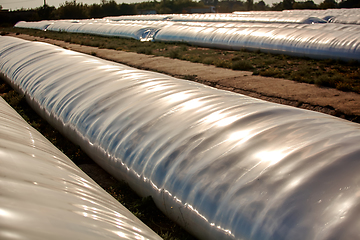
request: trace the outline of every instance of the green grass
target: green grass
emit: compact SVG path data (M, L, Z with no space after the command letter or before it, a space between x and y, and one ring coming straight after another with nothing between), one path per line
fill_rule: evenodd
M168 54L168 57L176 59L181 59L182 57L182 51L178 48L173 48L175 49L171 49Z
M146 42L142 42L132 39L112 37L104 37L93 35L58 32L43 31L27 29L9 28L1 28L1 34L3 35L9 32L21 33L41 37L55 39L78 44L96 47L141 53L150 55L163 56L216 66L235 70L250 71L255 75L270 77L282 78L306 83L315 84L320 87L327 87L336 88L342 91L352 91L360 94L360 63L356 61L344 62L330 59L324 60L317 60L265 53L259 51L253 52L245 50L235 51L229 51L191 46L181 43Z
M251 62L244 60L234 60L236 61L232 61L231 68L231 69L236 70L240 70L249 71L255 68L253 66L251 63Z
M192 240L196 239L164 215L155 205L151 197L140 198L125 182L119 181L114 181L116 182L112 185L104 189L109 193L136 216L160 236L166 240L181 240L185 239ZM79 146L73 144L66 138L33 111L26 102L25 98L16 92L0 78L0 96L14 108L29 124L41 133L53 144L73 161L77 165L88 163L93 163L93 161L81 150ZM101 186L101 181L97 183Z
M137 53L140 53L148 55L152 55L153 53L151 48L145 47L141 47L143 48L138 48ZM118 48L113 48L116 49Z

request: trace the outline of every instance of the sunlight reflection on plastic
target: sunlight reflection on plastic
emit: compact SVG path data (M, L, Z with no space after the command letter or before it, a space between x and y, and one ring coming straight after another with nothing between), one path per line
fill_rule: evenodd
M129 239L162 239L153 232L85 174L69 159L40 134L26 123L4 100L0 97L0 182L1 186L0 209L0 239L50 239L54 240L69 239L86 239L90 240L107 239L119 239L119 228L123 230L121 236L125 236ZM39 226L46 226L46 228L39 228ZM60 57L62 53L58 52Z
M285 157L286 157L286 153L285 155L282 151L263 151L256 154L256 157L260 159L262 163L269 163L270 166L275 164L279 162Z
M79 56L84 60L92 57L57 54L56 47L48 45L39 45L8 37L0 37L0 69L11 84L23 91L31 105L44 117L78 145L101 166L117 178L126 180L142 197L151 196L159 208L197 237L201 239L235 239L264 240L309 239L324 240L331 239L352 239L360 234L358 227L360 223L358 211L360 187L357 182L360 165L360 125L327 115L263 101L160 74L135 69L114 63L115 68L109 72L109 61L90 62L76 61ZM91 191L82 190L80 182L73 190L78 197L96 206L97 220L103 219L100 205L91 195ZM43 67L42 54L46 59L51 51L53 62ZM61 76L66 76L66 84L55 84ZM33 74L35 70L47 77L40 78ZM40 80L43 88L33 88ZM65 74L76 69L80 74ZM44 96L55 101L42 101ZM346 225L333 219L343 219ZM18 68L21 72L23 79L18 76ZM155 19L160 16L148 16ZM93 188L92 183L85 182ZM96 69L96 73L88 69Z

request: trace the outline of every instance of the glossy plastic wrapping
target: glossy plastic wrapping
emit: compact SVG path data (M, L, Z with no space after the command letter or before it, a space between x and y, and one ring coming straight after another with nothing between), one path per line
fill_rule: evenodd
M98 163L117 178L126 180L133 189L143 196L152 196L157 206L166 214L201 239L296 239L360 239L360 227L360 128L357 124L323 114L267 102L156 73L139 70L42 43L31 42L7 37L0 37L0 68L11 84L24 94L32 107L64 134L78 144Z
M69 159L38 132L26 123L4 100L0 98L0 187L1 191L0 198L0 239L100 239L162 239L145 225L84 173Z
M159 25L159 23L150 22L142 22L141 24L134 22L119 23L115 22L111 22L103 20L83 20L81 21L59 21L49 26L46 30L53 31L61 31L75 33L84 33L105 36L112 36L128 38L133 38L138 40L142 40L148 36L150 32L154 34L158 28L157 26L153 27L151 25Z
M316 16L325 20L332 23L351 24L360 25L360 9L358 8L355 8L351 9L338 9L316 10L291 10L283 11L283 14L289 15Z
M285 16L271 12L268 14L265 12L260 12L257 14L198 14L194 14L178 15L171 17L171 21L179 21L202 22L251 22L274 23L301 23L305 24L320 23L326 23L326 21L322 19L315 17L293 16L289 15Z
M337 32L331 29L322 29L321 27L317 29L288 27L282 28L268 26L266 27L250 27L227 28L205 27L181 26L173 26L170 28L161 28L154 37L155 41L182 42L200 46L237 50L243 49L256 50L273 53L284 54L303 57L303 56L320 59L324 59L328 58L346 60L344 61L355 60L360 60L360 31L351 31L339 27Z
M45 21L33 22L29 22L21 21L17 23L16 23L15 27L22 28L28 28L32 29L45 30L47 29L49 25L53 24L56 21L51 21L43 20Z
M124 16L114 17L106 17L105 19L116 21L130 21L134 20L139 21L147 20L154 21L182 21L205 22L241 22L286 23L292 23L294 24L299 23L306 24L332 22L347 24L360 24L360 9L329 9L325 10L295 10L273 11L265 11L241 12L214 14L169 14L147 15Z
M83 33L131 38L144 41L158 41L185 42L193 45L235 50L244 49L297 56L321 59L340 59L345 61L360 60L360 26L355 24L360 21L360 9L341 9L339 10L319 10L315 11L305 10L300 11L266 12L237 12L230 14L173 14L108 17L103 19L81 20L72 21L66 20L57 21L49 25L45 30ZM24 22L19 22L15 27L36 27L46 25L48 20L44 24L29 22L29 26Z

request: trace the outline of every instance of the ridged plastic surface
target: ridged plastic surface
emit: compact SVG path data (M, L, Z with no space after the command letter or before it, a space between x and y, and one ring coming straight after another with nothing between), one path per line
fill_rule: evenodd
M246 27L228 28L205 27L187 26L173 26L169 28L160 29L154 38L156 41L169 42L183 42L199 46L237 50L244 49L290 55L303 57L304 56L319 59L325 59L329 58L336 59L341 59L346 61L353 60L360 60L360 31L351 31L339 27L335 32L332 28L326 29L286 27L281 28L268 26L264 27L254 27L250 26Z
M107 193L85 174L69 159L38 132L30 126L0 97L0 214L0 239L4 240L17 239L53 239L84 239L88 240L111 239L148 239L157 240L162 239L145 225L117 201Z
M156 73L139 70L41 43L29 42L8 37L0 37L0 68L14 86L24 93L32 106L45 118L81 147L96 161L117 178L126 180L141 196L151 195L159 208L166 214L201 239L256 239L260 240L303 239L360 239L360 233L360 176L360 128L357 124L326 115L267 102Z
M23 22L18 23L15 27L43 28L48 23L46 30L94 34L99 35L125 37L145 41L160 41L183 42L199 46L236 50L245 49L304 57L323 59L360 60L360 25L360 9L341 9L339 10L319 10L315 11L305 10L300 11L266 12L236 12L232 14L174 14L109 17L103 19L83 20L61 20L49 25L47 20L44 24L29 22L28 26Z
M313 15L311 16L316 16L325 20L332 23L351 24L360 25L360 10L359 8L347 9L343 8L345 9L338 9L316 10L289 10L283 11L283 14L294 15L300 15L304 16L304 15L308 16Z
M22 28L28 28L32 29L45 30L47 29L49 25L53 24L56 21L51 21L43 20L45 21L33 22L29 22L21 21L17 23L16 23L15 27Z
M141 40L147 36L150 31L155 31L159 28L160 24L164 25L167 23L155 22L143 22L139 24L138 22L129 22L123 23L111 22L104 20L99 19L95 20L84 20L75 22L73 21L58 21L48 27L47 30L52 31L59 31L75 33L84 33L105 36L112 36L128 38L133 38L139 40ZM153 25L158 25L154 27Z
M104 19L115 21L145 21L143 20L152 21L176 21L209 22L246 22L269 23L287 23L294 24L299 23L303 24L322 23L326 22L348 24L360 24L360 9L353 8L355 9L338 9L316 10L295 10L273 11L256 11L246 12L244 11L231 13L209 14L168 14L146 15L125 16L111 17L105 17Z

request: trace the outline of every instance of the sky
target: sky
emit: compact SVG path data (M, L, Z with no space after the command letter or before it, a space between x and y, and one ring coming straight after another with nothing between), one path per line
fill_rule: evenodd
M26 9L31 8L36 8L41 6L44 4L44 0L0 0L0 5L4 8L2 9L7 9L14 10L24 8ZM56 8L60 6L60 4L64 3L66 0L46 0L47 5L51 6L55 6ZM81 3L88 4L99 3L102 1L100 0L77 0L78 3L83 2ZM117 3L129 3L142 2L146 0L116 0ZM265 3L271 6L273 4L271 3L280 2L283 0L264 0ZM312 0L317 4L318 4L324 1L322 0ZM259 0L254 0L254 2L257 2L261 0ZM70 1L72 0L67 0Z

